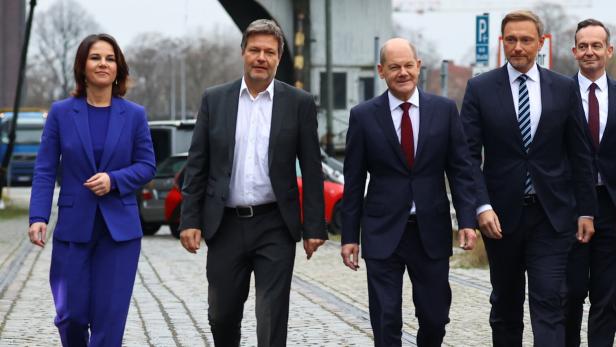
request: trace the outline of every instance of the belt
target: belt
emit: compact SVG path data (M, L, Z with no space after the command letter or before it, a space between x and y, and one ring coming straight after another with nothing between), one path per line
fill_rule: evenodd
M523 201L522 205L525 206L531 206L539 203L539 200L536 194L529 194L523 196Z
M416 225L417 223L417 218L416 214L410 214L407 221L407 224L411 224Z
M225 207L224 211L227 213L231 214L231 213L240 218L250 218L265 214L274 210L278 207L276 202L266 203L266 204L250 206Z

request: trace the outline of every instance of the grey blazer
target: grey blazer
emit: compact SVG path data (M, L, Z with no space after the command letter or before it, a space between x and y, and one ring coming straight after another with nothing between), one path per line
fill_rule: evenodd
M313 98L310 94L274 79L274 94L268 156L270 179L281 214L294 240L312 238L327 239L324 215L323 180L317 131L316 107ZM209 88L204 93L189 151L182 192L183 198L180 229L195 228L201 229L203 238L207 241L212 239L219 228L228 196L234 152L239 93L242 79ZM296 157L299 161L303 178L303 222L300 207L300 198L296 175Z

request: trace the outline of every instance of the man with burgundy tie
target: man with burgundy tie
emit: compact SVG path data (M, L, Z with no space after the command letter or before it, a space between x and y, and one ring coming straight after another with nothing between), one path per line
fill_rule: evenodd
M400 346L402 333L402 286L404 273L407 269L413 286L413 299L419 324L417 346L440 346L444 338L451 300L451 292L448 281L449 257L452 253L452 228L449 203L444 176L447 175L457 213L460 247L467 250L472 249L476 242L474 210L475 203L471 168L464 134L455 103L451 100L421 91L417 87L421 61L417 57L415 49L406 39L393 38L381 48L378 72L389 88L385 93L353 108L350 113L344 165L345 187L343 201L342 246L341 255L346 266L356 271L359 266L359 246L361 233L362 253L367 270L370 318L374 334L375 346ZM368 172L370 176L366 197L364 193Z
M543 43L543 26L539 18L531 11L514 11L504 17L501 24L504 50L508 63L502 67L480 75L468 81L461 112L461 116L470 149L477 199L477 220L483 234L489 262L492 288L490 321L493 346L522 346L525 291L527 276L530 313L535 346L560 347L565 345L565 284L568 253L576 239L580 242L588 242L594 231L593 220L596 209L596 196L593 181L591 152L585 133L584 117L577 86L572 79L540 67L536 63L537 54Z
M587 19L578 23L575 35L575 45L572 49L573 54L579 65L579 73L573 77L578 82L582 103L588 124L588 137L594 156L593 165L598 203L598 212L594 219L595 233L590 243L576 243L570 254L568 272L567 346L580 346L580 331L583 313L583 304L588 292L591 305L588 320L588 343L589 347L604 346L613 346L616 329L616 168L616 83L606 75L606 66L613 53L613 47L610 43L610 33L603 23L594 19Z

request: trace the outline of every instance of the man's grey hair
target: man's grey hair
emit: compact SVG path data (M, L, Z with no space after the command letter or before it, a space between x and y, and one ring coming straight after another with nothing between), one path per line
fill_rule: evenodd
M242 38L241 45L242 53L245 50L248 38L252 35L258 34L262 34L271 35L275 37L278 42L278 53L279 57L282 55L284 47L284 35L280 27L276 23L275 21L266 19L258 19L249 24L249 25L244 32Z

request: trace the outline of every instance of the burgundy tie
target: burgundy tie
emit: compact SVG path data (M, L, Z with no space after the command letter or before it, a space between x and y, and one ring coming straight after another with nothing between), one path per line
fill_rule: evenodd
M409 168L412 168L414 161L414 144L412 123L410 118L409 111L411 104L407 102L399 104L403 111L401 122L401 146L406 157Z
M595 90L598 86L594 83L592 83L589 88L588 101L588 124L592 139L595 146L595 150L599 148L599 130L600 126L599 119L599 105L598 100L595 94Z

